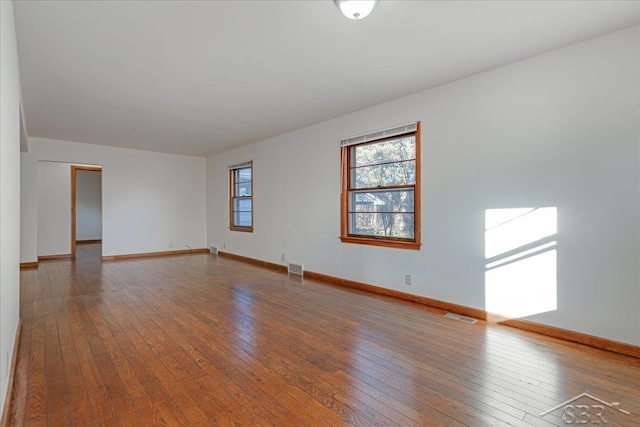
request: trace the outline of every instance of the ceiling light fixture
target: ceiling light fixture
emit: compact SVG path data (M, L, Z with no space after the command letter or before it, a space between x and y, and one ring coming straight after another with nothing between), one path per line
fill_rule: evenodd
M370 14L377 2L377 0L333 0L347 18L355 20L363 19Z

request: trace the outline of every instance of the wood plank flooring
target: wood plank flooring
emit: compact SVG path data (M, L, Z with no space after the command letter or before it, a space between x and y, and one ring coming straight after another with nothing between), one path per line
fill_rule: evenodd
M562 408L542 418L539 414L583 392L620 405L629 415L605 406L604 416L609 425L640 425L640 360L484 322L471 325L444 318L441 311L394 299L305 280L231 260L203 254L100 263L100 244L78 245L78 261L62 260L42 262L37 269L21 271L21 303L22 329L11 418L12 425L43 426L241 426L264 425L289 426L431 426L565 425ZM575 404L591 405L587 397Z

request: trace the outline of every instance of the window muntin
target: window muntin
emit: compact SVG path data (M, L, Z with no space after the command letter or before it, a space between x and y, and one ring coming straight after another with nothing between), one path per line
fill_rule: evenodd
M230 200L230 229L237 231L253 231L252 170L252 163L239 167L234 167L230 168L230 191L231 195Z
M419 123L416 131L410 133L350 146L342 147L343 169L342 229L341 240L346 242L419 249L420 244L419 205Z

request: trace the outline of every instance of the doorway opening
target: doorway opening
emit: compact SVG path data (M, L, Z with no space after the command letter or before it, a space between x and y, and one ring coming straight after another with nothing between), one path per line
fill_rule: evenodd
M76 244L102 244L102 166L71 165L71 258L76 259Z

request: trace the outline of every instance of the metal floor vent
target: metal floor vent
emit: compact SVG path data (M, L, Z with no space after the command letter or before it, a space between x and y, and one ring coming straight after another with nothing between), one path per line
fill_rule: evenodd
M448 318L460 321L471 324L475 324L477 321L477 319L475 319L453 313L447 312L444 316Z
M288 272L294 274L296 274L302 276L304 271L304 266L301 264L288 263Z
M218 255L218 247L212 246L210 248L210 253L216 255Z

